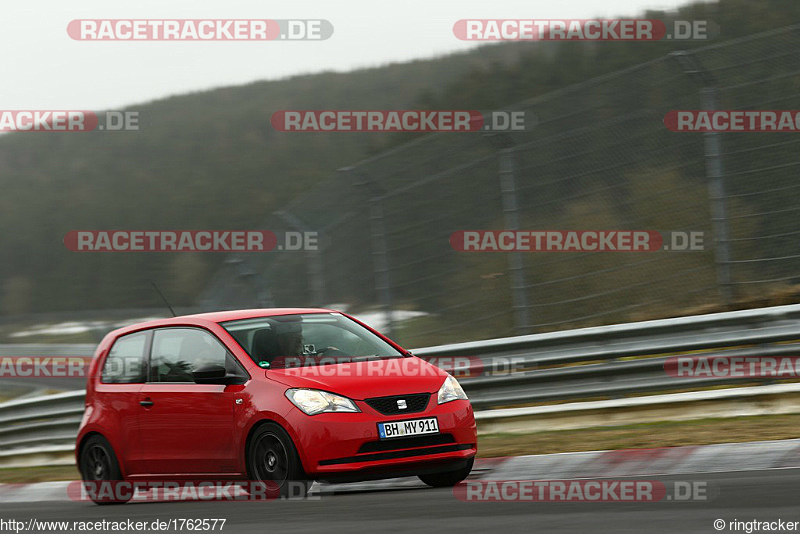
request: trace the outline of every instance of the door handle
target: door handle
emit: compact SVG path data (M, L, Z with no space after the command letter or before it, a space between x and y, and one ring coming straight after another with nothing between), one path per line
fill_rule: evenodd
M141 402L140 400L140 405L146 407L150 407L154 405L154 402L150 400L142 400Z

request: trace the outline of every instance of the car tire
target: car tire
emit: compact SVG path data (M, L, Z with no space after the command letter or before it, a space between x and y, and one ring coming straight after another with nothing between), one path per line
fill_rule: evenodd
M81 449L79 471L84 482L102 482L123 481L121 469L115 453L109 442L103 437L99 435L94 435L87 440ZM97 490L87 492L91 500L96 504L100 505L123 504L127 502L132 498L132 493L129 497L122 499L116 499L111 497L103 498L95 498Z
M288 434L280 425L273 423L265 423L260 426L253 435L248 446L247 459L248 472L252 481L259 481L275 484L268 487L269 494L286 498L305 498L313 481L309 480L304 471L298 454L293 442Z
M474 462L474 457L468 460L466 465L459 469L424 475L419 475L419 479L426 484L433 487L451 487L467 478L473 468Z

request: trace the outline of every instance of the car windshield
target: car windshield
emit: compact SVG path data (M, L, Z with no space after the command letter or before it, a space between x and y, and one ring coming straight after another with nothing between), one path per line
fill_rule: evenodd
M253 318L220 323L257 364L264 368L280 368L323 365L375 359L403 357L402 353L378 336L354 321L338 313L320 313L316 314L299 314Z

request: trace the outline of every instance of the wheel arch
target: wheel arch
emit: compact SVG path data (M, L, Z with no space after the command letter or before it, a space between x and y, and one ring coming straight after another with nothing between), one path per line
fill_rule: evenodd
M297 448L297 439L293 430L288 425L277 418L265 415L253 423L250 428L244 441L243 454L245 473L250 479L253 476L250 469L248 458L250 446L253 437L260 428L268 424L272 424L276 425L284 431L292 441L292 444L300 460L301 466L305 474L307 471L303 453Z
M81 474L82 476L80 461L81 455L88 440L95 436L98 436L104 439L109 445L119 467L121 473L124 477L126 474L125 466L117 449L109 438L99 430L90 430L81 436L76 446L75 454L76 460L76 466Z

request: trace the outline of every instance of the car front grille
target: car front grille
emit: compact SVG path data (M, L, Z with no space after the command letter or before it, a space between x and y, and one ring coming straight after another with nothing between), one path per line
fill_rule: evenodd
M380 413L386 415L395 415L421 412L425 410L429 402L431 395L430 393L422 393L418 394L400 395L371 398L364 400L368 405ZM398 401L404 401L407 407L404 409L398 407Z

